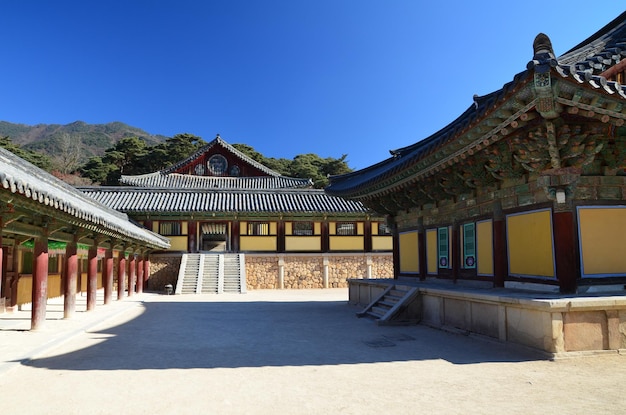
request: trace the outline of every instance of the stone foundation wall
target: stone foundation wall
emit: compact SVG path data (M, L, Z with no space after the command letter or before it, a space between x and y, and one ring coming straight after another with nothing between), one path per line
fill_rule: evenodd
M347 279L386 279L393 278L393 258L392 253L378 253L366 254L353 254L245 254L246 274L246 286L247 290L260 289L299 289L322 288L339 288L348 287ZM171 284L175 288L177 281L182 254L162 254L150 256L150 276L148 280L148 285L144 289L158 292L163 291L166 284Z
M626 296L563 297L546 298L534 297L532 293L514 292L503 292L493 293L489 290L479 290L460 287L452 288L438 288L415 281L405 288L418 287L421 299L421 324L433 327L478 334L540 350L555 358L595 353L616 352L626 354ZM379 297L390 284L403 285L398 281L376 281L350 280L349 285L349 304L364 307Z
M150 258L150 276L147 285L144 289L150 291L160 292L164 291L165 285L170 284L174 287L176 286L182 255L180 254L162 254L160 255L152 255Z
M293 254L245 254L247 289L299 289L322 288L339 288L348 287L347 279L382 279L393 278L393 258L391 253L378 253L366 254L361 253L357 254L323 254L315 255Z

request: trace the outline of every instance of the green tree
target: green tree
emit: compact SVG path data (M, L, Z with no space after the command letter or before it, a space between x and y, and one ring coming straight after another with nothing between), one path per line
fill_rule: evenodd
M108 176L113 171L117 168L112 164L105 164L100 157L93 157L88 160L86 164L79 168L79 171L83 177L90 179L94 183L101 184L105 184Z
M26 150L22 148L18 145L12 142L11 138L7 136L5 137L0 137L0 146L11 152L21 158L31 163L40 168L49 172L52 168L52 163L49 157L43 154L32 151Z

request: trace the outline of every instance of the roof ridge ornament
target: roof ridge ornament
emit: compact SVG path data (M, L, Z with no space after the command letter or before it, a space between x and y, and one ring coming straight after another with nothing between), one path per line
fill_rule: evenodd
M547 35L543 33L539 33L535 38L533 45L533 59L527 65L527 69L533 69L538 73L544 73L549 72L550 69L555 67L559 64L554 54L554 53L551 41Z
M533 45L533 51L534 53L533 60L528 63L527 69L533 71L534 84L534 88L537 100L536 109L544 119L553 119L558 117L561 110L554 99L554 94L552 88L552 82L551 69L558 66L558 62L555 57L551 41L548 36L543 33L539 33L535 38Z

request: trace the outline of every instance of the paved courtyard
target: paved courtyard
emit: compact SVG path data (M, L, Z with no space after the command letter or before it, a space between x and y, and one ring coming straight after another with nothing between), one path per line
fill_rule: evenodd
M47 325L39 332L29 332L29 311L0 315L0 403L3 413L90 414L371 414L478 414L495 413L518 414L626 414L626 356L616 354L552 361L547 361L538 355L481 338L450 333L421 326L377 326L372 320L355 318L357 309L347 304L347 289L323 290L261 290L242 295L167 296L144 293L89 312L79 311L72 320L62 320L62 303L50 301Z

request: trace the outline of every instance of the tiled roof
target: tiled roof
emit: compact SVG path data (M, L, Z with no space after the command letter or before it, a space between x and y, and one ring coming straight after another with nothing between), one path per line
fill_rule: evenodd
M254 160L238 150L234 147L226 142L218 135L215 139L186 159L179 162L165 169L161 170L161 173L168 174L176 171L181 167L191 163L203 155L215 146L221 147L222 148L241 160L253 166L264 173L271 176L280 176L280 173L273 170Z
M306 188L311 187L312 183L310 179L303 179L280 176L238 177L224 177L202 176L174 173L166 174L159 172L134 176L122 176L119 184L142 187L186 189L273 189L296 188Z
M77 224L90 230L106 234L113 237L128 238L140 241L156 248L166 248L170 246L168 239L137 226L129 221L127 215L114 210L100 203L8 151L0 147L0 186L16 196L32 200L53 210L59 211L77 219Z
M359 202L326 195L323 190L317 189L285 189L268 191L264 190L225 190L221 189L207 190L167 189L120 187L90 187L81 189L86 194L113 209L129 213L195 213L270 214L284 213L289 214L364 214L372 212Z
M376 164L347 174L330 177L330 185L325 189L328 194L355 199L365 197L380 189L388 189L413 179L418 171L420 175L436 172L433 165L421 165L425 159L437 153L441 158L440 164L447 162L452 163L457 153L445 157L441 150L450 144L459 140L470 128L489 116L495 106L502 104L506 99L532 81L534 72L546 72L551 70L566 81L588 86L590 90L594 90L619 100L626 99L626 86L610 81L599 75L626 56L626 11L587 40L557 59L550 53L537 54L529 63L526 70L516 75L512 81L506 84L500 89L482 97L475 96L473 104L453 122L434 134L416 143L400 149L390 151L391 157ZM514 110L515 114L484 135L486 137L513 122L517 116L533 107L536 102L532 101L524 108Z

